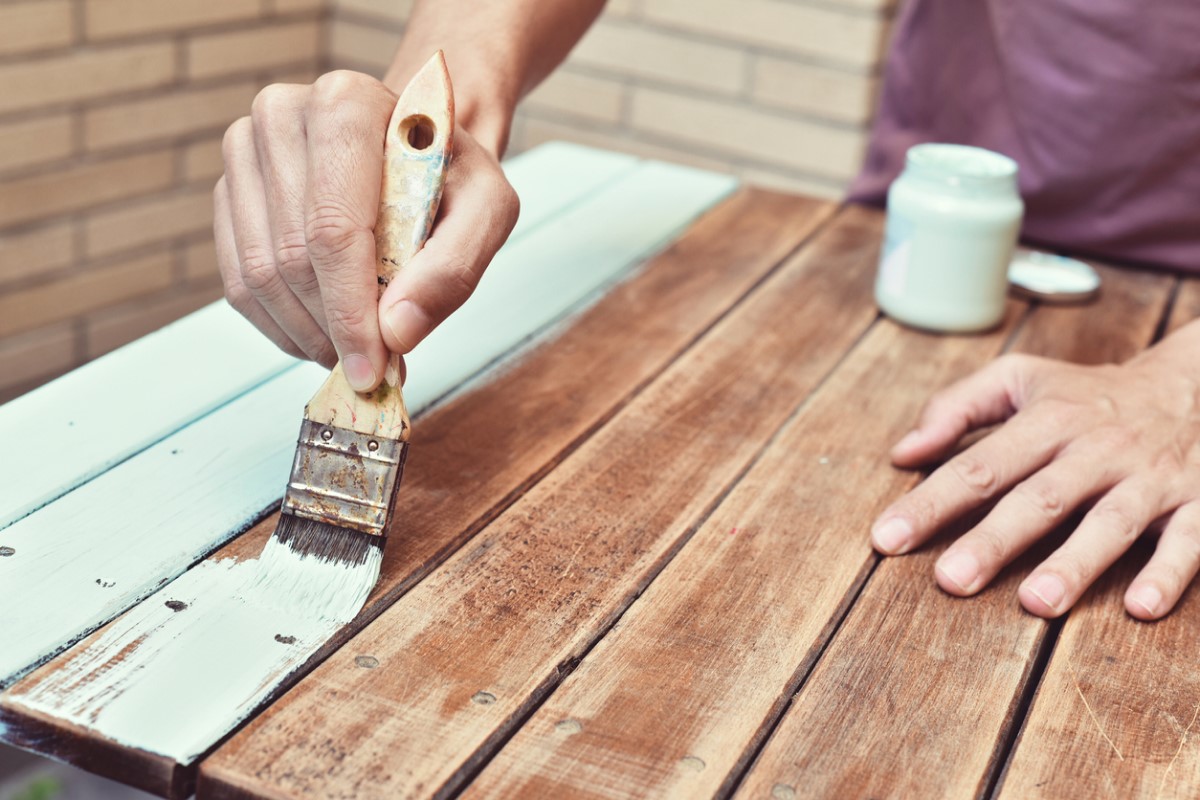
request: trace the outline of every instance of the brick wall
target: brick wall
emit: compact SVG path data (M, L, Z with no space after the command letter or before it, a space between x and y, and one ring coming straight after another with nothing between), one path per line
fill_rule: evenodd
M875 100L880 66L894 6L893 0L609 0L603 16L558 71L526 100L516 120L510 153L553 139L565 139L737 174L748 182L812 194L838 196L858 169ZM391 56L412 0L333 0L330 52L332 65L381 74Z
M221 172L220 137L227 124L245 112L259 87L276 80L311 80L317 69L326 32L324 0L7 0L0 4L0 402L162 325L221 295L211 240L211 188Z
M266 82L307 80L332 65L381 75L400 37L412 0L0 0L0 402L187 313L220 295L210 234L212 185L221 172L220 135ZM611 0L602 18L561 69L526 101L515 124L512 153L551 139L565 139L736 173L751 182L822 195L837 194L857 169L875 96L879 63L891 15L891 0Z

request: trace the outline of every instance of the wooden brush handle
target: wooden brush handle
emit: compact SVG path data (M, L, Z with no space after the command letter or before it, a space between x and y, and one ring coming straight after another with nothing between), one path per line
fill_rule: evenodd
M384 162L379 211L375 229L379 294L422 247L430 231L437 212L451 150L454 117L453 96L444 58L440 50L416 75L401 94L389 122L384 145ZM306 407L305 418L323 424L393 440L408 441L411 426L400 387L399 355L391 354L383 382L372 392L361 394L354 391L345 378L340 361Z

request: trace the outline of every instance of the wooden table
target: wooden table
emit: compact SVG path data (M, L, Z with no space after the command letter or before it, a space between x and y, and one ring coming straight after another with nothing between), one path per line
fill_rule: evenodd
M882 560L868 546L871 519L920 477L890 468L885 455L931 392L1010 350L1093 363L1125 359L1200 312L1200 283L1101 266L1104 295L1090 307L1052 308L1012 301L1002 328L974 338L917 334L878 317L870 295L883 217L875 211L743 188L707 173L556 144L509 166L525 207L523 222L470 305L411 359L409 394L421 412L380 583L357 618L312 641L283 642L274 667L241 667L240 653L213 658L220 679L174 677L144 653L183 646L170 638L171 620L204 613L213 574L254 560L277 520L260 512L280 496L302 404L320 372L273 353L217 306L0 409L6 451L0 544L16 551L0 561L0 738L168 796L231 797L964 797L1197 797L1200 793L1200 671L1195 668L1200 618L1195 591L1167 621L1144 625L1125 616L1120 595L1147 551L1123 559L1063 622L1045 622L1020 610L1015 589L1043 546L973 600L952 599L935 588L931 568L947 537L907 557ZM194 734L192 721L215 712L233 733ZM140 688L157 682L170 691L153 702ZM138 714L156 714L156 735L139 722ZM229 699L246 679L256 690Z

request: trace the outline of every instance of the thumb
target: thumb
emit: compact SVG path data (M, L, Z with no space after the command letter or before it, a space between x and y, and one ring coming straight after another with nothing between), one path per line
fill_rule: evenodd
M968 432L1003 421L1019 410L1021 394L1019 388L1040 365L1041 359L1022 355L1006 355L992 362L982 369L932 396L923 409L916 426L893 446L891 453L892 462L899 467L913 467L939 460Z

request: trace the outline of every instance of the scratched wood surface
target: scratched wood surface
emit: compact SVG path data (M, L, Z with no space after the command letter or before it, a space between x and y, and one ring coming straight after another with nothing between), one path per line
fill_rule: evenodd
M600 638L665 564L803 400L876 317L869 300L874 265L859 252L843 255L848 237L837 222L685 353L656 381L485 530L203 764L200 792L217 797L270 790L294 794L394 797L454 791L557 683L565 670ZM371 657L374 669L362 669L361 657ZM763 326L765 320L785 320L790 324Z
M1195 665L1200 646L1200 595L1193 585L1169 617L1152 625L1139 622L1124 614L1124 593L1152 550L1153 542L1143 541L1131 557L1123 558L1083 599L1064 624L1002 783L1000 798L1054 798L1066 796L1129 797L1180 800L1200 795L1200 672ZM1184 280L1173 310L1172 328L1200 317L1200 281Z
M1000 350L1024 308L1014 302L1002 329L983 337L931 337L885 322L877 325L795 417L689 543L597 647L471 784L464 797L700 797L728 791L784 709L876 560L864 532L890 499L915 482L910 475L882 467L889 443L904 433L929 393L982 365ZM855 210L833 243L840 258L828 267L844 270L846 258L872 270L881 229L879 216ZM797 796L823 796L809 777L797 784ZM854 786L825 796L869 796ZM822 746L837 751L837 743L823 740Z
M285 372L116 466L0 533L0 544L16 552L0 562L0 681L2 687L177 576L203 556L244 529L278 498L294 455L297 420L280 409L301 409L324 377L309 364ZM547 171L567 178L579 172L581 180L575 192L554 191L560 205L555 212L535 198L532 218L516 230L469 302L408 357L412 378L405 390L411 411L418 412L508 353L615 280L733 187L732 179L700 171L577 148L552 148L509 169L513 182L524 195L527 176L535 186ZM143 396L134 385L119 379L91 390L116 407L125 396ZM228 382L216 379L206 391L223 398ZM143 347L135 347L128 357L144 367ZM162 334L180 351L182 343L173 329ZM151 383L156 371L144 368L140 380ZM199 365L220 373L215 357ZM128 515L129 504L147 509L144 514ZM214 346L237 349L213 334ZM129 359L117 363L119 377L128 369ZM11 418L12 410L0 408L0 422Z
M226 575L250 567L276 524L272 514L191 570L0 694L0 738L171 797L678 797L1200 797L1200 681L1192 667L1200 626L1195 590L1166 622L1146 626L1125 616L1120 596L1147 549L1123 561L1060 626L1020 612L1014 594L1035 553L972 601L947 597L932 581L932 565L949 540L946 536L908 557L881 560L868 548L867 527L878 510L920 478L887 466L886 447L906 429L929 393L1007 348L1088 363L1123 360L1200 312L1200 281L1106 268L1101 300L1084 307L1045 307L1012 300L1003 328L981 337L940 337L911 332L876 317L870 294L883 217L877 212L745 189L717 206L632 278L599 268L587 284L545 268L562 249L536 233L554 221L556 241L574 243L589 270L625 257L602 218L631 213L660 220L721 184L697 173L554 145L556 163L587 162L576 192L552 170L535 170L505 271L523 270L578 305L606 292L524 356L457 389L454 381L430 385L428 402L456 392L417 420L412 454L379 585L355 620L293 631L265 662L222 651L190 657L202 643L185 622ZM80 503L197 423L194 417L136 445L121 466L87 478L26 520ZM527 324L522 285L503 270L495 274L501 336L510 348ZM287 365L233 402L267 402L262 392L306 368ZM665 194L630 205L617 188L632 179ZM177 679L164 652L215 666ZM211 526L228 534L255 514L235 509ZM444 377L455 369L440 357L409 372ZM468 342L472 322L453 317L449 335Z
M995 583L970 601L943 594L933 581L933 565L953 537L944 536L911 555L880 561L830 646L741 785L738 797L782 795L833 797L976 797L986 794L1000 767L1022 697L1030 682L1050 624L1022 611L1015 600L1016 589L1029 568L1029 558L1001 573ZM1105 302L1096 306L1035 308L1018 330L1011 349L1087 363L1126 359L1150 343L1174 281L1169 277L1103 269ZM861 519L862 536L871 522L869 514Z
M391 534L380 583L358 622L359 627L490 519L516 492L533 482L580 439L665 366L802 241L833 208L828 204L759 192L744 192L710 214L634 279L618 287L564 333L489 384L460 398L415 426L413 449L401 495L401 514ZM108 765L107 743L94 735L54 736L56 732L80 733L69 724L47 725L45 715L14 707L17 697L37 689L38 681L71 664L71 658L83 658L101 633L15 687L3 701L12 739L19 733L40 749L60 748L57 754L101 771ZM169 759L140 751L140 769L123 771L122 777L162 793L187 791L186 771ZM276 523L274 515L215 556L219 559L247 558L257 554ZM729 245L726 236L732 232L754 247ZM347 630L329 649L353 632ZM464 485L471 489L460 497Z

